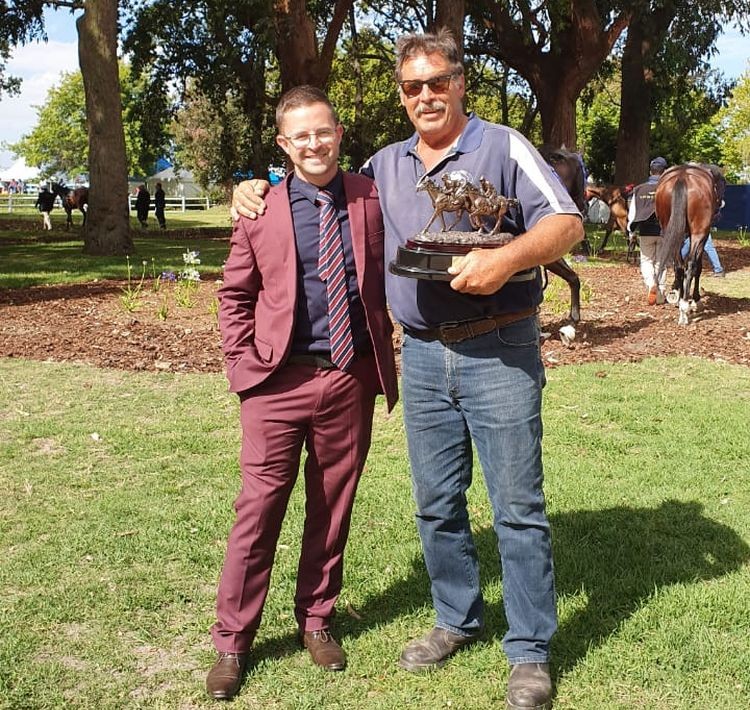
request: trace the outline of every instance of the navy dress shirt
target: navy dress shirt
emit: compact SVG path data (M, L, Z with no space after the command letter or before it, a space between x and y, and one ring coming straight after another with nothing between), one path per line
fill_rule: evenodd
M349 309L355 351L359 354L371 351L371 344L357 282L350 227L342 174L339 170L333 180L322 188L306 182L293 175L288 182L288 186L297 254L297 299L295 324L291 352L295 354L316 354L328 357L330 353L328 310L326 286L318 275L318 261L320 237L320 211L315 201L319 190L323 188L333 195L343 241Z

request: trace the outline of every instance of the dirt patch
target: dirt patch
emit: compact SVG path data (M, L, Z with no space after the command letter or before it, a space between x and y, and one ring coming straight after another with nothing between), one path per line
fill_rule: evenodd
M173 284L165 284L157 293L145 286L138 300L138 309L128 313L122 301L124 282L110 281L0 291L0 356L50 361L83 362L102 367L130 370L159 370L189 372L220 372L223 368L216 314L216 291L219 283L205 276L192 298L192 307L180 303ZM559 328L568 323L566 312L560 313L567 296L554 281L541 313L542 330L550 335L543 342L543 353L547 366L599 361L618 362L638 361L648 356L689 355L750 365L750 296L731 296L726 293L750 293L750 289L733 289L735 283L750 284L750 251L734 242L717 240L717 247L727 273L726 279L704 278L705 293L701 311L688 327L678 327L675 306L648 306L638 267L618 261L604 266L580 263L574 265L591 296L583 305L582 322L578 325L574 342L568 348L560 341Z

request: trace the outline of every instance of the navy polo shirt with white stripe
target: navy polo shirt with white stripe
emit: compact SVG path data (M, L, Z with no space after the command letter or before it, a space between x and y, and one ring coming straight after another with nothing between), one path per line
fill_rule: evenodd
M456 144L428 174L440 185L442 173L457 170L470 172L476 183L482 175L504 196L519 199L520 207L510 211L504 220L503 231L521 234L549 215L560 214L580 215L579 211L553 171L523 135L508 127L489 123L470 113L468 122ZM471 320L497 314L517 312L539 304L542 300L541 279L538 273L533 280L508 283L495 294L480 296L459 293L450 288L448 282L420 280L395 275L386 271L386 297L396 319L410 330L430 329L447 322ZM416 192L417 181L425 175L424 165L415 150L419 136L415 133L410 139L390 145L375 154L361 171L375 179L384 220L386 265L396 257L398 247L423 230L433 213L432 203L426 192ZM460 231L473 231L466 214L454 229Z

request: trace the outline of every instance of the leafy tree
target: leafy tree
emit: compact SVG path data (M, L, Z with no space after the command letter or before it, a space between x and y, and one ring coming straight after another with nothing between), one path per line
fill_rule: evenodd
M726 106L718 112L714 124L720 136L721 162L736 178L744 174L744 181L748 183L748 166L750 166L750 67L741 77L733 90Z
M650 144L652 118L659 115L658 96L673 96L685 88L684 80L689 74L706 69L705 59L713 50L723 24L731 19L747 22L750 3L746 0L638 0L632 3L633 16L629 26L622 58L622 108L618 133L617 164L615 178L618 182L640 180L647 171L649 157L654 151Z
M393 47L379 37L375 30L369 28L355 34L353 38L345 41L334 59L328 92L330 98L345 129L342 145L342 163L347 168L358 168L375 152L393 141L402 140L411 135L413 129L400 103L393 73Z
M38 110L38 120L32 131L10 147L15 153L23 156L29 164L41 166L46 177L63 173L70 175L88 172L88 136L83 79L80 71L63 74L59 85L50 89L45 102ZM125 141L128 160L128 170L131 175L148 173L166 143L164 108L159 105L154 106L154 98L144 88L144 80L134 81L129 66L120 62L119 71L119 83L124 112ZM159 113L156 130L153 135L144 127L152 122L145 119Z
M14 47L27 41L35 39L46 39L42 14L44 3L38 0L0 0L0 98L4 92L10 95L17 94L20 89L20 79L7 75L7 62Z
M80 67L82 72L89 132L89 172L91 184L87 222L84 228L84 250L90 254L123 254L133 250L127 210L127 175L117 59L118 0L4 0L0 8L0 74L4 69L4 59L9 48L36 39L44 39L43 11L45 7L62 8L82 12L76 21Z
M244 164L255 140L260 140L268 146L272 146L275 133L272 119L269 115L259 136L257 126L252 126L248 120L238 92L227 94L220 104L202 92L196 82L189 82L181 107L177 112L171 129L176 143L175 156L177 165L190 169L199 184L206 190L212 183L223 186L226 197L230 194L237 166Z
M469 13L472 19L473 33L469 43L470 51L475 54L487 54L509 65L528 82L537 98L542 125L543 141L548 144L573 148L577 145L575 105L579 95L601 66L630 19L630 11L626 8L619 10L609 0L547 0L539 3L528 0L510 0L503 2L488 0L475 0L469 4Z
M610 184L614 182L614 173L618 124L620 111L619 94L621 80L618 62L607 60L602 66L598 74L582 93L578 106L577 122L579 139L579 146L583 153L588 173L599 183Z
M74 175L87 172L88 150L88 129L86 117L83 80L80 71L63 74L59 85L50 89L44 104L37 108L38 121L30 133L24 136L16 143L9 146L12 151L23 156L28 164L40 166L46 178L62 173L69 175Z
M381 37L394 44L398 35L411 32L428 32L444 26L451 31L461 51L464 45L464 30L467 8L467 0L393 0L387 3L366 1L361 3L363 14L372 20Z

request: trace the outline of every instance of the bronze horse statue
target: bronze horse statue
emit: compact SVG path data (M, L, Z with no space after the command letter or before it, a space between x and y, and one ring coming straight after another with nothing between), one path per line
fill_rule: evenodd
M673 289L676 293L679 310L678 323L685 326L689 323L691 311L695 311L701 297L699 287L704 245L709 236L712 223L722 205L725 181L718 166L690 163L672 167L664 172L656 187L655 202L656 214L662 230L662 241L657 257L660 277L669 262L673 263L675 275ZM685 258L680 254L685 237L689 237L689 248Z
M85 227L88 207L89 190L85 187L81 187L70 189L59 183L53 182L51 185L51 191L61 199L62 206L66 213L66 229L70 229L73 225L72 213L74 209L80 210L83 216L83 221L82 223Z

